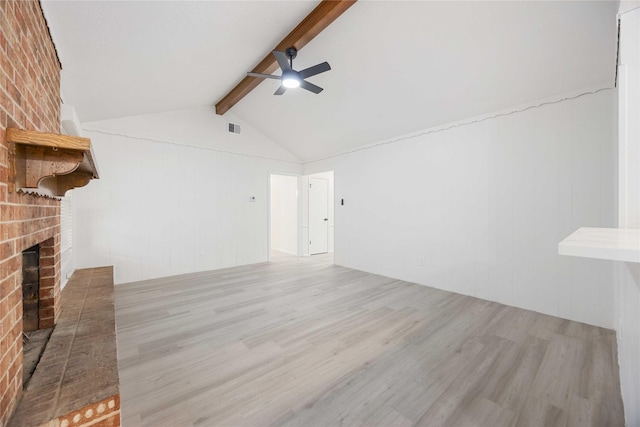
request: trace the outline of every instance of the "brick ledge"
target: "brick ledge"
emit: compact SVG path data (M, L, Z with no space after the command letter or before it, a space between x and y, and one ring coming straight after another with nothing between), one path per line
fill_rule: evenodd
M62 312L51 338L15 413L9 422L8 427L51 426L79 426L96 424L97 419L114 418L109 420L109 426L120 426L119 381L118 377L113 290L113 267L100 267L89 269L77 270L70 279L62 293Z

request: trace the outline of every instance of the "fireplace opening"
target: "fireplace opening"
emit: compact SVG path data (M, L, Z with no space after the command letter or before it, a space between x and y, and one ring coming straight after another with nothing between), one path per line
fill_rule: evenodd
M54 328L40 329L40 315L41 311L40 294L40 245L36 245L23 251L22 255L22 282L23 304L23 387L26 387L43 353L50 336Z
M23 312L23 331L28 332L37 330L39 325L39 268L40 248L38 244L23 251L22 270Z

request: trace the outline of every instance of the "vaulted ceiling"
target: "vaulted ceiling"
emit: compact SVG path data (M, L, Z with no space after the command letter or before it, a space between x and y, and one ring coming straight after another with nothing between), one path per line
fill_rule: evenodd
M616 50L616 2L610 1L515 1L509 2L359 1L298 53L293 68L300 69L328 60L333 70L308 79L326 89L319 96L303 90L291 90L282 96L272 96L279 82L268 79L232 108L231 112L306 162L387 138L587 88L613 87ZM75 106L82 122L214 105L318 4L314 1L172 1L168 2L68 1L45 0L42 4L63 64L62 85L65 101Z

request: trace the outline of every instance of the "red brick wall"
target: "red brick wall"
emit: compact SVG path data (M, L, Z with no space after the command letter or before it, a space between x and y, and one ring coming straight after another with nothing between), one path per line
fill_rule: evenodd
M38 1L26 0L0 0L0 425L5 425L21 394L22 388L22 327L21 252L33 245L45 242L41 247L41 327L52 326L58 313L60 273L60 239L59 200L32 195L8 192L8 146L4 136L6 128L11 127L56 133L60 131L59 107L60 103L60 64Z

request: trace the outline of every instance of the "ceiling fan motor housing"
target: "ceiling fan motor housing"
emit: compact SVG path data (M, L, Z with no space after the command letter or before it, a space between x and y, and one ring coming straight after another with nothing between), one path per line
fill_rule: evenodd
M297 55L297 49L294 47L288 47L285 52L290 59L295 59Z

